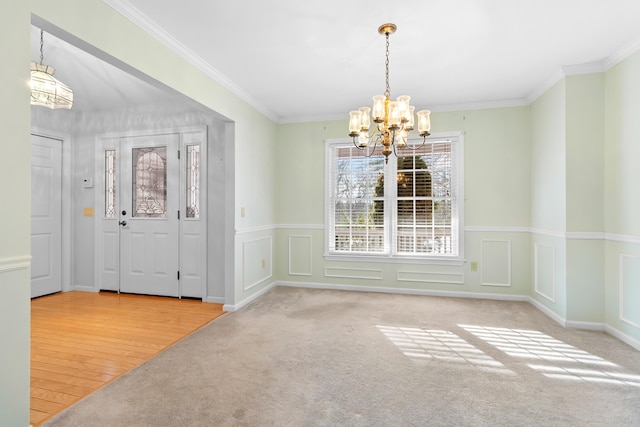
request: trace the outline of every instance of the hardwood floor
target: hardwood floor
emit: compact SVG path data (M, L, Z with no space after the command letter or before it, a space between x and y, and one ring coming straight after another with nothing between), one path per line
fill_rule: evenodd
M67 292L32 299L31 306L31 422L35 427L67 407L147 360L192 332L224 313L221 304L212 304L194 300L112 293Z

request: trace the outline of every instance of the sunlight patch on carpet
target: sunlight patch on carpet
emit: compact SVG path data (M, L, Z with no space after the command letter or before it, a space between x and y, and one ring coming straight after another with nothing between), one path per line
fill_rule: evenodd
M403 327L376 325L379 331L385 335L393 344L401 350L404 355L411 358L427 360L434 360L457 363L467 363L483 370L505 374L514 374L500 362L496 360L454 333L446 330L433 330L409 327Z

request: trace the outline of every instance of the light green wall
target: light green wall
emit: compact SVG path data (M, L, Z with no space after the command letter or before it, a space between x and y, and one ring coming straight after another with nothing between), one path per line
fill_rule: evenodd
M606 115L605 188L605 217L606 231L610 233L640 236L640 186L640 169L638 162L640 155L640 51L636 53L610 70L606 73Z
M0 197L3 207L0 211L0 339L2 346L0 353L0 425L23 427L29 425L29 386L30 274L29 265L30 243L30 140L29 136L30 122L28 82L29 78L29 4L18 2L4 5L0 18L0 32L3 42L0 46L0 56L2 64L0 68L0 132L2 136L0 143Z
M517 107L432 114L433 133L452 131L464 131L465 220L466 226L529 226L529 192L521 190L529 188L529 112L528 107ZM277 219L279 224L324 224L324 140L347 137L347 121L338 121L280 125L277 138L278 161L277 172Z
M636 320L635 324L630 323L629 315L625 316L621 307L625 307L627 314L640 313L640 300L637 296L640 288L640 269L631 267L640 263L640 199L640 169L637 164L640 157L640 67L640 52L637 52L615 66L606 73L605 81L606 93L605 104L606 108L605 143L605 228L608 238L605 248L606 266L606 318L607 324L640 342L640 326Z
M565 78L566 120L566 231L580 233L602 233L604 229L604 115L605 77L603 73L569 76ZM567 255L566 261L567 277L567 319L573 321L602 323L605 319L604 288L604 241L600 239L568 240L566 245Z
M565 182L566 171L565 114L565 83L563 79L531 104L531 148L530 152L531 184L531 226L538 229L558 231L565 231L566 205Z
M603 73L569 76L565 79L566 97L566 232L602 232L604 225L604 121L605 111L604 94L604 81L605 77Z
M515 107L469 111L433 113L433 133L457 131L464 132L465 225L476 229L465 234L465 255L467 259L479 262L480 270L472 273L467 265L458 266L426 265L419 262L407 264L326 260L324 256L324 234L325 140L345 138L347 134L347 121L336 121L280 125L277 134L277 211L278 230L275 241L274 272L276 280L311 285L341 285L373 289L402 289L420 292L467 292L483 294L528 295L530 247L528 234L515 229L526 229L529 224L529 107ZM487 270L482 271L482 249L488 240L497 240L511 249L511 274L503 286L489 286ZM298 271L298 263L305 263L304 271ZM461 284L445 283L452 280L461 280ZM497 227L507 230L496 232L489 230ZM311 266L310 271L305 270L307 264Z

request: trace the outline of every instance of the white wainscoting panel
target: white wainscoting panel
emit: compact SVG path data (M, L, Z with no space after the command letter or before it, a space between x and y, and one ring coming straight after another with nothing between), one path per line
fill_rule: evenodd
M620 320L637 328L640 328L640 312L637 308L640 303L640 257L624 254L620 254L620 271L619 275L620 287L620 305L619 309L620 315Z
M488 286L492 286L511 287L511 240L481 240L481 285Z
M270 236L243 242L243 289L246 291L272 277L272 238Z
M555 248L551 246L536 243L534 247L534 288L536 293L553 302L555 302L556 294L556 273Z
M402 282L410 282L433 283L441 283L461 285L464 284L464 274L461 272L421 272L397 270L397 281Z
M289 235L289 258L289 275L308 276L312 276L312 236L308 235Z
M325 277L342 278L358 279L373 280L382 280L383 272L381 269L374 269L352 268L330 267L325 267Z

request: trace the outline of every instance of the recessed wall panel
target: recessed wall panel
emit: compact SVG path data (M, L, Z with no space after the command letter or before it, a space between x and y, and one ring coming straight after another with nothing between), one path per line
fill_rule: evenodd
M535 292L540 295L555 303L556 288L555 271L556 271L555 260L555 247L539 244L535 244L534 253Z
M289 238L289 275L295 275L310 276L312 273L312 236L299 236L291 235Z
M271 277L272 277L272 241L271 236L250 241L243 242L243 289L246 290L258 285Z
M637 328L640 328L640 311L638 308L640 305L640 257L622 254L620 257L620 316L621 320Z
M481 245L481 284L485 286L500 286L507 287L511 286L511 242L507 240L482 240Z

